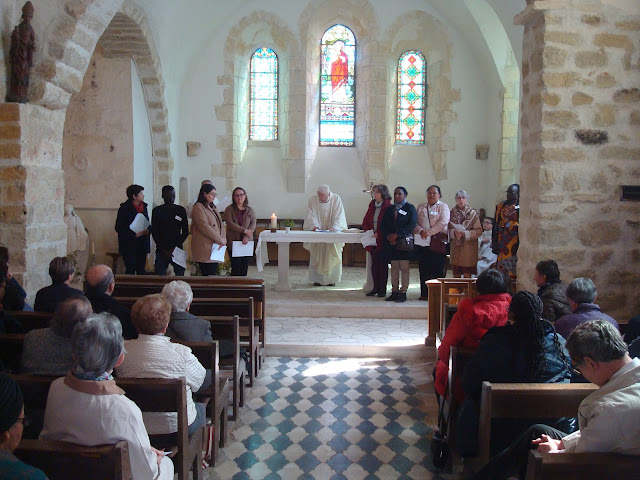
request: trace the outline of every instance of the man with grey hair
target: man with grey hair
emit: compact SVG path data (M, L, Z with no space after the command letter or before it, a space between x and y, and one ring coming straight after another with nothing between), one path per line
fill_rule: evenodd
M321 185L317 190L316 194L309 199L307 215L304 222L303 229L313 231L324 231L337 232L347 229L347 223L343 205L339 196L331 191L327 185ZM333 286L340 281L342 272L342 257L343 243L304 243L303 247L310 251L309 278L310 282L317 286L325 285Z
M65 376L52 382L47 399L44 424L39 438L64 441L90 446L115 443L121 440L128 441L132 479L155 479L166 480L173 479L174 471L172 461L161 452L152 447L142 419L142 414L137 405L125 396L125 392L117 386L111 374L114 368L122 363L125 355L121 324L116 317L108 313L91 314L86 321L75 326L71 339L73 355L78 365Z
M595 285L591 279L584 277L580 277L572 281L567 288L566 293L572 312L561 317L555 322L554 326L558 334L567 339L572 331L579 325L590 320L600 319L608 321L618 329L618 323L611 317L601 312L599 305L594 303L597 295L597 291Z
M575 368L586 378L600 387L581 402L578 411L580 429L569 435L545 425L535 425L529 429L513 444L494 458L472 478L478 480L503 479L518 473L524 478L529 448L537 448L540 453L606 452L640 456L640 358L631 359L627 351L627 347L616 327L604 320L593 320L580 324L570 335L566 345Z
M104 264L100 264L91 267L87 272L85 279L86 294L92 305L93 311L97 313L108 312L116 316L121 321L124 339L134 339L138 337L138 333L133 324L130 318L130 309L116 301L112 296L115 286L115 281L113 272L111 268Z

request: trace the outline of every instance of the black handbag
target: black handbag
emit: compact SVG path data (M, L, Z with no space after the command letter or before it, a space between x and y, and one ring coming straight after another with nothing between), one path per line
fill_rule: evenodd
M395 248L399 251L409 252L413 251L414 247L414 238L412 234L405 236L398 236L396 242Z
M436 253L447 255L448 234L444 232L440 232L432 236L430 242L430 249ZM427 218L429 222L431 228L430 220L428 212L427 213Z

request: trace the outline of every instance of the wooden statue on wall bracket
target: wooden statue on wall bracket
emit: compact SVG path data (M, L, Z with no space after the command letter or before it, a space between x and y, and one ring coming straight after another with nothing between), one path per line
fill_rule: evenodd
M11 42L9 55L11 67L9 89L6 100L8 102L28 103L28 95L29 75L35 50L35 36L34 31L30 23L33 17L34 11L33 4L28 0L22 8L23 15L21 23L15 28L11 36Z

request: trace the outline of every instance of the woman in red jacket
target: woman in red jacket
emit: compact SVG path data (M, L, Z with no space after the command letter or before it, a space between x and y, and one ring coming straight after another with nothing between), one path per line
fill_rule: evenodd
M491 328L506 325L508 318L508 311L512 296L508 293L511 287L510 280L504 273L494 269L488 269L478 277L476 287L479 295L474 298L466 298L462 300L446 331L439 348L435 374L435 388L437 393L442 396L446 394L450 346L460 346L476 349L485 333Z
M386 258L382 258L381 251L383 240L378 228L382 220L386 208L390 206L390 200L391 196L387 186L382 184L374 186L372 190L374 197L370 203L362 223L363 230L373 230L376 240L376 246L371 246L365 247L371 257L371 268L374 286L372 290L365 295L369 296L379 295L377 297L385 297L388 277L388 266Z

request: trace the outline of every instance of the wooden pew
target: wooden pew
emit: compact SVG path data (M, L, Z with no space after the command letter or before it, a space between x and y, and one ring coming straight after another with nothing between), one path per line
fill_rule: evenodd
M21 366L21 360L25 335L23 334L0 334L0 360L8 370L11 373L19 373Z
M178 450L173 460L179 480L189 480L189 470L193 470L193 480L202 480L202 456L203 428L199 430L189 438L188 433L187 402L185 385L187 380L183 377L177 379L158 379L146 378L142 379L126 378L116 378L116 382L125 392L126 396L134 402L144 412L177 412L178 418L178 430L175 434L161 435L150 435L151 444L159 448L177 444Z
M482 387L478 439L478 458L481 466L490 460L491 423L492 419L505 418L547 418L576 417L579 406L583 399L596 390L597 386L591 383L503 383L491 383L484 380Z
M37 329L45 328L49 327L50 321L53 315L52 313L44 312L22 311L10 311L9 314L19 321L20 321L24 329L24 333Z
M236 314L239 318L240 326L239 334L240 344L248 348L252 366L249 370L249 387L253 386L255 377L258 373L260 349L260 344L258 330L255 325L254 318L253 297L247 298L216 298L212 299L204 298L194 298L189 311L193 314L201 318L210 319L231 320ZM139 297L115 297L118 302L130 308L137 301ZM218 339L215 335L213 339Z
M586 479L593 480L627 479L638 478L638 473L640 469L640 457L610 453L577 453L545 454L532 450L529 454L526 475L526 480L582 480Z
M42 470L50 480L88 479L86 480L128 480L132 479L128 446L127 441L121 441L113 445L104 445L92 447L83 446L67 442L47 440L33 440L23 439L14 453L16 457L28 464Z
M190 348L203 366L211 371L211 382L209 393L205 395L209 400L208 406L210 410L209 416L214 426L214 437L213 452L211 460L211 466L215 465L220 448L225 446L228 432L228 419L227 409L229 402L229 383L227 378L220 378L219 361L219 355L218 340L211 342L177 342ZM196 400L202 401L203 397Z
M124 296L139 297L149 294L160 293L163 286L171 281L178 279L185 281L192 287L194 298L245 298L252 297L254 301L254 321L259 330L259 336L262 348L260 355L260 369L264 361L264 357L266 353L266 284L265 279L244 277L216 276L192 276L186 277L154 276L116 275L115 280L116 284L113 296Z

